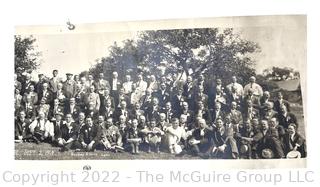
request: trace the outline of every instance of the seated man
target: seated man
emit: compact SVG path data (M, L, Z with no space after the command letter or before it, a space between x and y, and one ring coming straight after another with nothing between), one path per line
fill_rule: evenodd
M123 151L124 148L122 147L123 145L122 136L120 132L118 127L114 125L113 121L112 123L112 118L108 118L106 122L108 128L106 134L106 139L107 141L105 145L107 150L109 150L114 152Z
M191 146L192 151L194 155L203 156L203 155L208 153L209 152L212 145L212 131L208 129L205 119L199 119L197 125L198 125L196 129L193 131L191 139L190 138L189 143Z
M138 120L133 118L131 126L129 128L126 132L126 140L130 147L132 155L133 154L139 154L139 146L142 141L140 129L139 131L138 126Z
M185 147L185 142L187 138L187 134L183 127L180 127L179 125L179 121L177 118L173 118L172 121L172 126L166 128L165 133L166 131L167 145L167 146L171 154L179 154L186 146Z
M39 111L38 118L33 121L30 125L29 128L32 135L33 140L38 144L38 143L46 141L46 142L50 142L52 141L52 137L54 137L54 129L53 125L46 117L44 112L43 111Z
M261 120L261 130L262 136L258 143L257 148L258 153L261 159L262 157L263 159L263 153L264 149L270 149L273 153L274 154L274 158L283 158L285 157L282 146L280 141L278 132L276 129L272 128L269 127L268 121L265 120Z
M142 132L140 133L144 134L145 138L145 142L147 145L147 152L149 153L151 152L151 148L154 148L155 152L157 153L161 152L160 151L159 147L160 149L161 138L164 133L160 128L156 127L156 119L154 118L152 118L150 122L150 123L149 127L146 127L140 131Z
M297 128L295 124L291 123L288 127L287 132L284 136L283 140L284 150L284 151L286 155L291 151L299 151L301 155L302 158L305 158L307 154L306 152L306 148L305 139L297 132Z
M15 121L15 140L17 140L21 142L24 141L28 140L31 136L30 137L29 126L30 122L29 119L26 118L26 114L23 110L19 112L18 120L17 118Z
M235 127L226 127L226 128L223 126L223 122L221 118L216 119L216 127L214 130L212 139L213 139L212 143L213 142L211 154L215 157L218 158L230 159L234 159L238 158L238 150L237 146L236 141L234 138L233 131L231 129ZM225 130L230 128L231 132L229 133Z
M61 129L61 137L57 137L57 139L58 145L62 147L61 151L64 152L64 151L68 151L70 149L74 149L79 148L82 146L76 141L78 137L79 128L72 120L72 116L69 112L69 114L66 114L65 120L66 118L66 123L62 124Z
M93 124L93 121L91 117L89 116L87 116L86 120L86 124L80 129L79 140L80 144L82 145L82 149L86 150L87 151L94 151L96 147L98 144L100 136L100 130L98 126L98 125Z

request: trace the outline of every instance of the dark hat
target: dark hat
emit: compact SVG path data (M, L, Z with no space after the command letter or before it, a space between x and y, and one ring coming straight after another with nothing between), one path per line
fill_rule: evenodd
M39 74L37 75L39 76L43 76L45 74L41 73Z
M67 76L70 75L72 76L74 74L70 73L66 73Z

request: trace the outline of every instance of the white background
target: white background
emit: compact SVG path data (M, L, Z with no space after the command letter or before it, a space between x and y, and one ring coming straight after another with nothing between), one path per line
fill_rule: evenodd
M1 27L0 40L0 60L1 64L0 71L1 88L0 91L1 95L0 99L1 117L0 130L1 162L0 171L2 184L2 172L6 170L13 170L18 171L22 164L27 164L23 171L34 170L59 169L59 165L69 165L71 169L81 169L83 165L90 163L93 167L97 167L107 165L107 169L119 169L124 172L130 169L147 169L151 167L161 173L166 169L174 169L178 168L190 170L195 169L200 169L208 170L208 166L212 166L212 162L208 161L195 161L191 162L185 161L108 161L101 161L97 163L85 161L73 162L19 161L14 161L13 142L13 95L13 57L14 41L13 43L14 26L19 25L34 25L65 24L68 19L75 23L105 22L112 21L125 21L207 17L235 16L254 15L264 15L307 14L308 18L308 44L307 85L305 115L307 120L306 133L308 143L308 151L307 168L302 171L310 170L315 172L313 178L317 181L313 184L295 183L290 183L289 186L299 186L306 185L319 186L320 164L320 138L319 107L320 103L319 98L319 45L320 25L319 6L316 1L296 0L242 0L206 1L202 0L186 1L161 0L157 1L146 0L142 1L126 1L120 0L107 2L107 1L76 1L57 0L53 1L35 0L21 1L15 0L1 1L0 10ZM283 169L279 170L255 170L251 172L256 173L261 172L268 173L273 173L277 172L287 174L290 169ZM229 185L246 186L270 186L270 184L251 184L237 183L234 181ZM188 183L183 185L188 186L194 186L199 184ZM149 186L153 184L136 184L142 186ZM160 183L155 185L163 186L168 184ZM16 186L13 184L4 184L7 186ZM220 184L205 184L211 186ZM215 167L215 171L221 171ZM229 172L236 172L235 169ZM129 163L135 163L129 166Z

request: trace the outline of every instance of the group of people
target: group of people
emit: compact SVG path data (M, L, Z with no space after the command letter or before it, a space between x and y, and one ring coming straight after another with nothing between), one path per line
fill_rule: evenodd
M265 90L256 82L256 78L252 75L246 85L238 84L236 76L231 77L229 84L224 85L220 79L210 83L202 73L196 76L188 75L185 80L179 79L183 76L171 75L164 75L160 77L153 75L145 77L143 73L139 73L134 81L130 75L126 75L124 81L120 80L117 72L113 72L110 80L106 80L106 74L100 73L96 81L93 75L84 76L80 77L67 72L65 82L58 75L58 70L54 70L51 78L47 79L41 73L37 82L32 81L30 73L22 77L15 76L15 142L34 142L38 144L44 142L61 147L60 151L74 150L79 151L95 151L130 152L138 155L140 151L149 152L166 152L180 156L189 154L203 158L217 158L232 159L245 158L250 159L273 158L285 158L293 152L298 153L298 157L306 157L306 145L304 137L298 133L299 125L295 114L290 112L290 103L284 99L282 93L278 92L275 98L271 98L269 91Z

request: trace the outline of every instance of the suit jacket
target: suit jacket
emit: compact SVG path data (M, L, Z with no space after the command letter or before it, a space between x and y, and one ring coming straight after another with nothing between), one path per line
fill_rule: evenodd
M34 120L33 119L35 118L36 114L36 107L33 103L29 103L28 107L27 106L28 103L24 103L22 107L21 106L20 110L24 110L26 113L26 118Z
M157 98L158 98L159 102L160 107L161 106L164 106L166 102L170 101L170 94L166 89L163 93L162 90L158 90L157 92L154 92L153 96Z
M53 106L52 105L49 109L48 115L48 119L50 120L54 120L53 119L55 120L55 118L56 113L62 113L64 112L64 108L61 106L57 106L56 108Z
M126 95L121 95L121 97L118 93L115 97L114 95L115 104L115 108L121 107L120 106L121 101L126 101L127 105L131 104L130 103L130 98Z
M190 99L191 98L194 91L194 83L192 82L190 83L185 83L183 86L183 95L188 99Z
M192 123L193 122L195 117L195 113L191 110L183 111L185 110L180 110L178 114L178 117L181 117L182 113L183 114L187 116L187 123Z
M116 91L114 90L119 91L120 87L121 89L122 84L120 80L118 79L120 78L117 78L117 82L116 83L117 87L115 89L113 86L113 78L109 81L110 83L111 92L112 91Z
M179 99L178 96L179 95L173 95L171 99L172 106L174 110L179 111L181 110L181 107L183 102L187 102L186 98L184 97L186 96L181 95Z
M64 82L63 87L64 92L66 97L69 98L75 97L77 92L77 87L76 83L72 80L68 81L68 80Z
M142 109L145 110L150 106L151 106L152 100L152 96L151 94L148 98L146 95L144 95L140 98L140 102L139 100Z
M38 103L40 103L40 102L44 97L45 99L45 103L48 104L52 104L53 100L53 93L49 90L45 91L47 92L45 94L43 90L38 94L39 100L38 98Z
M159 106L149 106L147 110L146 111L146 117L147 121L149 121L153 118L155 118L157 121L160 117L160 113L161 109Z
M65 104L64 110L64 114L66 114L70 113L72 116L74 120L78 118L78 116L81 111L81 110L80 106L76 105L73 107L73 111L71 111L71 106L72 105L68 104L66 106Z
M80 130L79 141L88 144L93 141L98 142L100 140L101 134L100 128L99 126L94 124L90 127L90 126L86 124Z
M257 109L260 109L261 105L260 100L257 96L253 96L249 97L248 94L246 97L245 95L243 102L244 102L243 106L246 108L247 106L246 101L250 99L251 100L252 100L253 107Z
M202 134L201 135L201 130L202 129L198 128L194 130L192 134L192 137L197 140L200 140L200 144L211 144L212 140L212 131L209 131L211 130L205 128L203 131L205 132Z
M244 108L242 112L243 118L245 120L249 119L252 120L254 118L259 118L260 116L259 110L252 107L251 111L250 113L248 108Z
M105 118L106 119L111 118L115 118L115 109L111 107L112 108L108 108L105 107L101 108L99 114L104 116Z
M109 99L111 102L111 107L114 108L116 107L115 102L114 96L113 98L111 95L107 95L109 96L103 96L99 98L101 99L100 102L101 100L100 104L100 108L102 108L106 106L106 101Z
M34 85L35 87L35 83L36 82L32 81L27 82L25 81L21 83L21 95L22 95L28 90L29 90L30 85Z
M295 133L292 139L291 136L289 133L286 133L283 138L284 151L285 153L286 154L291 151L292 151L295 146L298 145L299 145L297 151L298 151L302 154L301 155L302 158L306 156L306 153L305 140L299 133Z
M267 111L264 110L261 115L261 118L264 119L269 120L274 117L277 117L278 115L278 113L272 109L273 110Z
M216 123L216 121L219 117L220 118L224 121L225 116L225 112L220 109L219 113L216 113L218 112L214 109L213 109L209 111L211 112L210 118L211 116L211 121L214 123Z
M65 125L63 121L61 120L58 124L55 120L53 123L54 127L54 137L57 141L58 138L62 138L62 133L61 128L62 130L63 125Z
M27 136L30 132L29 131L30 120L26 119L23 121L19 120L21 119L16 119L15 122L15 138L17 138L19 136L26 137L26 134Z
M114 115L116 120L119 120L119 118L121 115L125 115L127 120L131 117L131 111L127 109L126 108L123 112L121 109L122 108L117 108L115 111Z
M161 113L165 113L166 115L167 120L170 121L171 121L172 118L177 118L178 116L178 115L177 111L176 111L172 109L169 111L168 111L165 109L161 110Z
M279 125L283 126L286 130L291 122L292 123L296 124L297 128L297 130L299 125L296 117L293 113L288 112L286 116L282 115L283 114L278 114L278 117Z
M281 111L281 107L280 109L281 105L281 104L285 105L287 109L288 112L290 112L290 103L287 101L285 100L284 99L280 105L280 101L278 100L277 99L274 103L274 110L278 112L279 114Z

